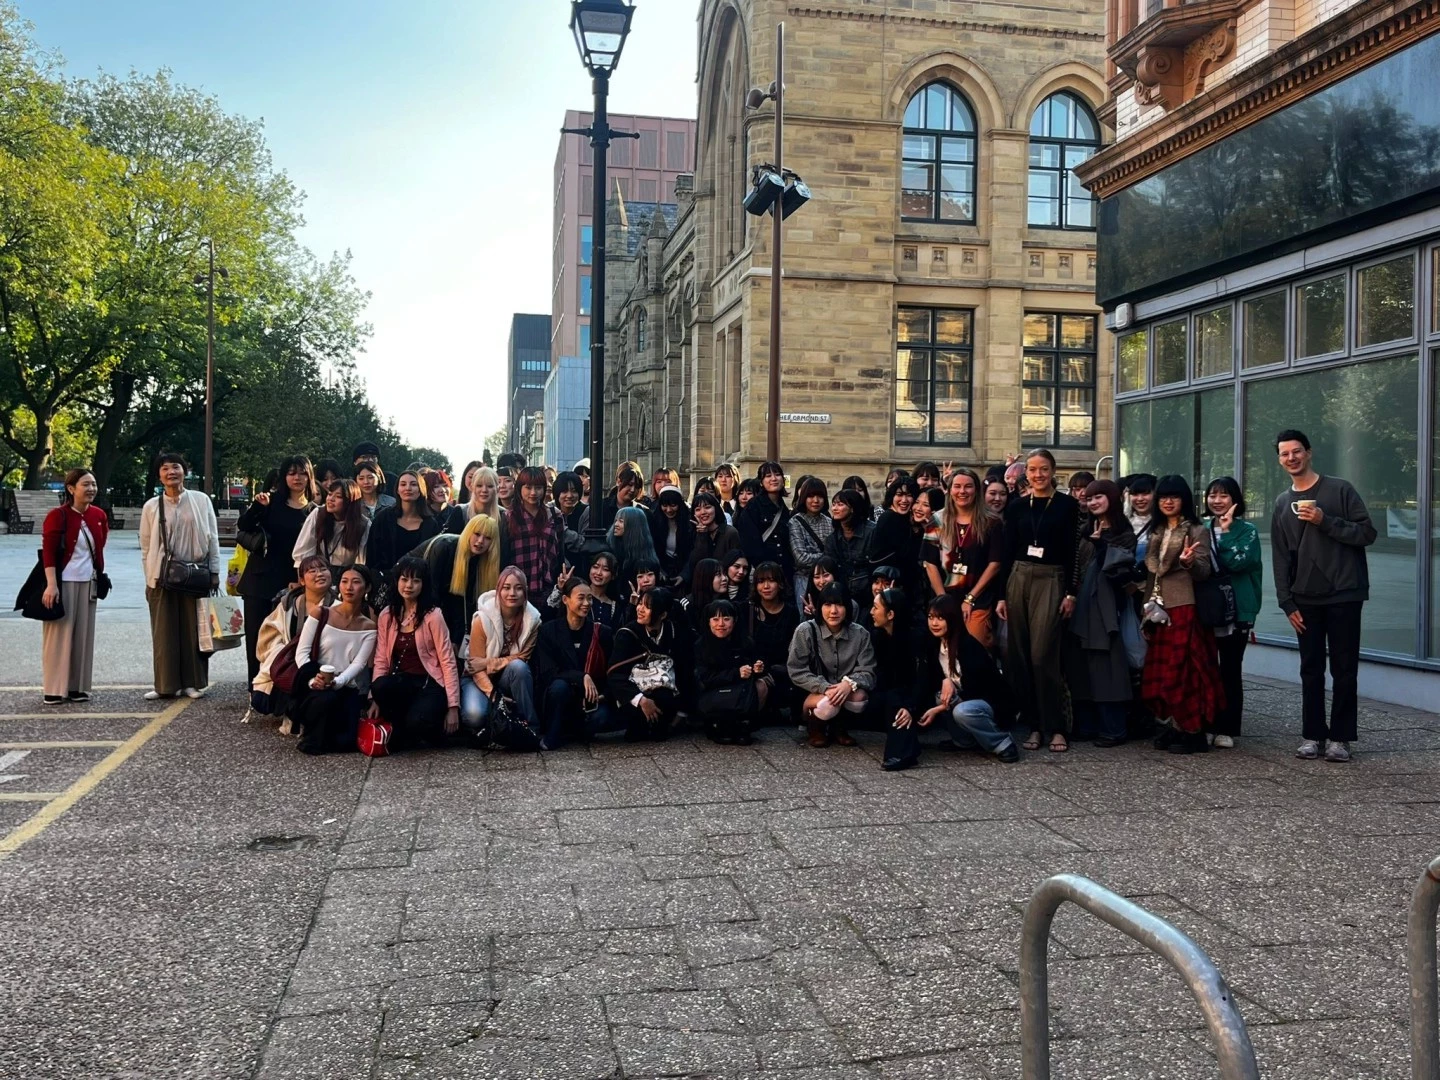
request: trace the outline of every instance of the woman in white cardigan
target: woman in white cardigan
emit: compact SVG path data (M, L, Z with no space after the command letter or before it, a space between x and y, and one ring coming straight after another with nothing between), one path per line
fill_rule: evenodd
M139 533L151 627L154 681L146 699L181 696L199 698L208 684L208 654L200 653L198 622L199 597L160 588L160 575L167 552L174 559L208 566L211 590L218 588L220 569L218 523L212 501L201 492L185 489L184 482L188 467L182 455L165 452L158 458L158 473L164 492L150 499L143 507Z
M533 727L536 723L532 674L529 665L540 629L540 616L537 608L528 602L526 575L514 565L501 571L495 590L480 596L472 622L465 670L469 677L461 680L461 718L466 727L478 731L485 727L496 690L514 700L523 717Z

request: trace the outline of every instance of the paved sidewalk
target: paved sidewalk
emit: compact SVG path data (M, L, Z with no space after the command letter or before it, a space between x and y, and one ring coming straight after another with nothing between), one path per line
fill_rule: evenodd
M1403 938L1408 893L1422 865L1440 851L1440 716L1365 703L1359 761L1347 767L1293 759L1296 688L1252 683L1246 737L1234 751L1178 758L1144 747L1031 754L1009 768L969 754L928 754L925 767L896 776L879 771L877 735L857 750L811 750L776 728L753 748L718 747L685 737L660 746L605 745L541 755L420 754L373 762L263 1051L256 1077L535 1077L1018 1078L1018 944L1022 902L1046 875L1067 870L1091 876L1176 923L1211 953L1238 995L1267 1078L1360 1078L1409 1075ZM1063 908L1051 944L1056 1076L1207 1078L1218 1074L1197 1009L1178 977L1111 928ZM278 738L255 731L256 752Z

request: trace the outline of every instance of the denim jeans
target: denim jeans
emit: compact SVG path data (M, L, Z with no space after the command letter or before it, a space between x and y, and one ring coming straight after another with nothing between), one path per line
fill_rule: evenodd
M1012 744L1011 734L997 727L991 706L983 700L976 699L958 702L953 708L937 717L938 725L942 725L958 748L965 749L980 749L990 753L999 753ZM919 727L917 716L911 726L902 730L891 729L887 735L884 757L905 759L917 757L920 750L920 734L924 729ZM888 702L883 715L892 718L899 701Z
M536 717L531 669L524 660L513 660L498 675L492 676L492 682L501 693L513 699L522 715L533 725ZM485 725L491 706L490 697L477 686L472 678L466 676L461 683L461 724L472 730L481 730Z

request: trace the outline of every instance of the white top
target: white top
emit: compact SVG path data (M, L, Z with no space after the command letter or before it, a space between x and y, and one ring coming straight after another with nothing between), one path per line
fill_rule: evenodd
M321 513L317 510L306 517L292 552L294 565L298 568L301 562L310 555L319 554L333 566L348 567L354 565L364 565L366 561L365 549L370 527L370 518L366 518L357 550L346 548L343 543L344 529L340 522L334 522L329 544L322 544L317 534L317 523Z
M179 501L174 503L162 494L149 499L142 509L139 538L147 585L156 587L165 552L159 521L159 502L164 497L166 528L169 533L171 552L175 558L207 563L212 575L220 575L220 552L217 520L213 504L202 492L183 489Z
M79 535L71 556L62 571L60 580L68 582L89 582L95 577L95 568L93 559L94 539L82 518Z
M296 648L296 667L302 667L314 660L335 667L337 671L334 684L337 688L347 686L370 668L377 640L377 630L341 630L327 624L319 636L318 650L315 649L315 639L319 621L313 617L307 617Z

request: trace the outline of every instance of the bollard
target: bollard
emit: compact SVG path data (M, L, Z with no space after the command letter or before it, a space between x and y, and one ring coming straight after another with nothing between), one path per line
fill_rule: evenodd
M1411 1008L1412 1080L1440 1080L1440 1009L1437 1005L1437 936L1436 921L1440 906L1440 856L1428 865L1415 886L1410 913L1407 938Z
M1217 967L1206 953L1181 931L1138 905L1079 875L1063 874L1049 878L1038 887L1027 906L1023 923L1020 977L1022 1037L1022 1075L1025 1080L1051 1080L1048 998L1048 944L1054 915L1064 901L1072 902L1163 957L1182 975L1201 1008L1214 1042L1223 1080L1260 1080L1257 1063L1244 1021ZM1431 974L1434 970L1434 930L1432 909L1431 936Z

